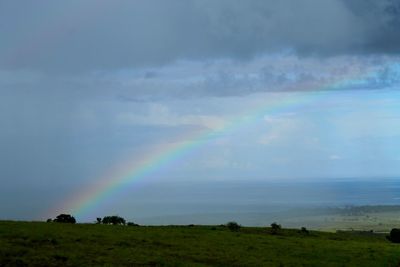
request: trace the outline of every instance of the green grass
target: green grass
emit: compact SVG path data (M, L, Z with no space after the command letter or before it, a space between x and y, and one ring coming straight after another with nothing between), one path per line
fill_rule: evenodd
M0 266L400 266L400 246L387 241L384 235L355 232L328 233L311 231L309 235L293 230L281 230L279 234L273 236L267 228L243 228L238 232L231 232L226 227L198 226L190 227L186 226L144 227L113 226L89 224L78 224L74 225L55 223L27 222L17 222L1 221L0 226Z

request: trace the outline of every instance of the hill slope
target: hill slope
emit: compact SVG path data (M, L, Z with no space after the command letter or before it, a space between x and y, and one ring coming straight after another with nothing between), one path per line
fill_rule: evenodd
M361 232L350 232L332 233L318 232L302 233L296 230L283 230L274 235L266 228L243 228L238 232L231 232L226 227L198 226L175 226L139 227L80 224L73 225L54 223L26 222L14 222L2 221L0 225L0 266L375 266L398 266L400 259L400 246L387 241L383 235Z

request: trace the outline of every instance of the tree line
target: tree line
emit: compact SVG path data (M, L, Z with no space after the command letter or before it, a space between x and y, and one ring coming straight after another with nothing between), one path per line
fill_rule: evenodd
M113 216L105 216L102 218L100 217L96 218L96 224L119 225L138 226L138 224L131 222L126 222L126 220L122 217L115 215L111 215ZM76 223L76 220L72 215L68 214L61 214L56 217L57 218L51 219L52 218L47 219L47 223L48 222L69 223L74 224Z

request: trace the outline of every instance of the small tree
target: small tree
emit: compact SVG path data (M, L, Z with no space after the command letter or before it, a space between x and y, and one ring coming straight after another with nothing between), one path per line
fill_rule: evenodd
M125 225L126 223L125 219L121 217L115 215L113 216L106 216L102 219L102 223L104 224L121 225Z
M390 235L386 238L389 239L391 242L396 243L400 243L400 229L394 228L393 228L390 233Z
M97 219L96 217L96 222L97 224L101 224L102 222L102 218L98 217Z
M271 234L277 234L281 228L281 225L280 225L275 222L274 221L271 225Z
M54 221L50 218L45 221L47 222L50 223L48 222L52 222Z
M75 224L76 222L75 218L69 214L61 214L57 216L53 221L55 222L66 223L70 223Z
M226 225L230 231L240 231L238 230L242 227L236 222L232 221L233 222L228 222Z
M127 225L130 226L138 226L140 225L133 222L128 222Z
M300 232L300 233L305 234L309 234L309 231L305 228L307 227L301 227Z

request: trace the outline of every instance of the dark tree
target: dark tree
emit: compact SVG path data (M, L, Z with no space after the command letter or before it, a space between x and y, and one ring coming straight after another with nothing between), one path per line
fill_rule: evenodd
M393 228L391 231L389 236L387 237L391 242L396 243L400 243L400 229L396 228Z
M55 222L66 223L72 223L72 224L76 223L76 221L74 217L68 214L62 214L58 215L53 221Z
M140 225L133 222L128 222L127 225L130 226L138 226Z
M233 222L229 222L225 225L227 226L229 230L234 231L240 231L238 230L242 227L236 222L231 221Z
M305 234L309 234L309 231L305 228L307 227L301 227L300 232L300 233Z
M96 222L97 224L101 224L102 222L102 218L98 217L97 219L96 217Z
M277 234L281 228L281 225L280 225L275 222L274 221L271 225L271 234Z
M102 219L102 223L104 224L121 225L125 225L126 223L125 219L121 217L115 215L113 216L106 216Z
M47 222L50 223L48 222L52 222L54 221L50 218L45 221Z

